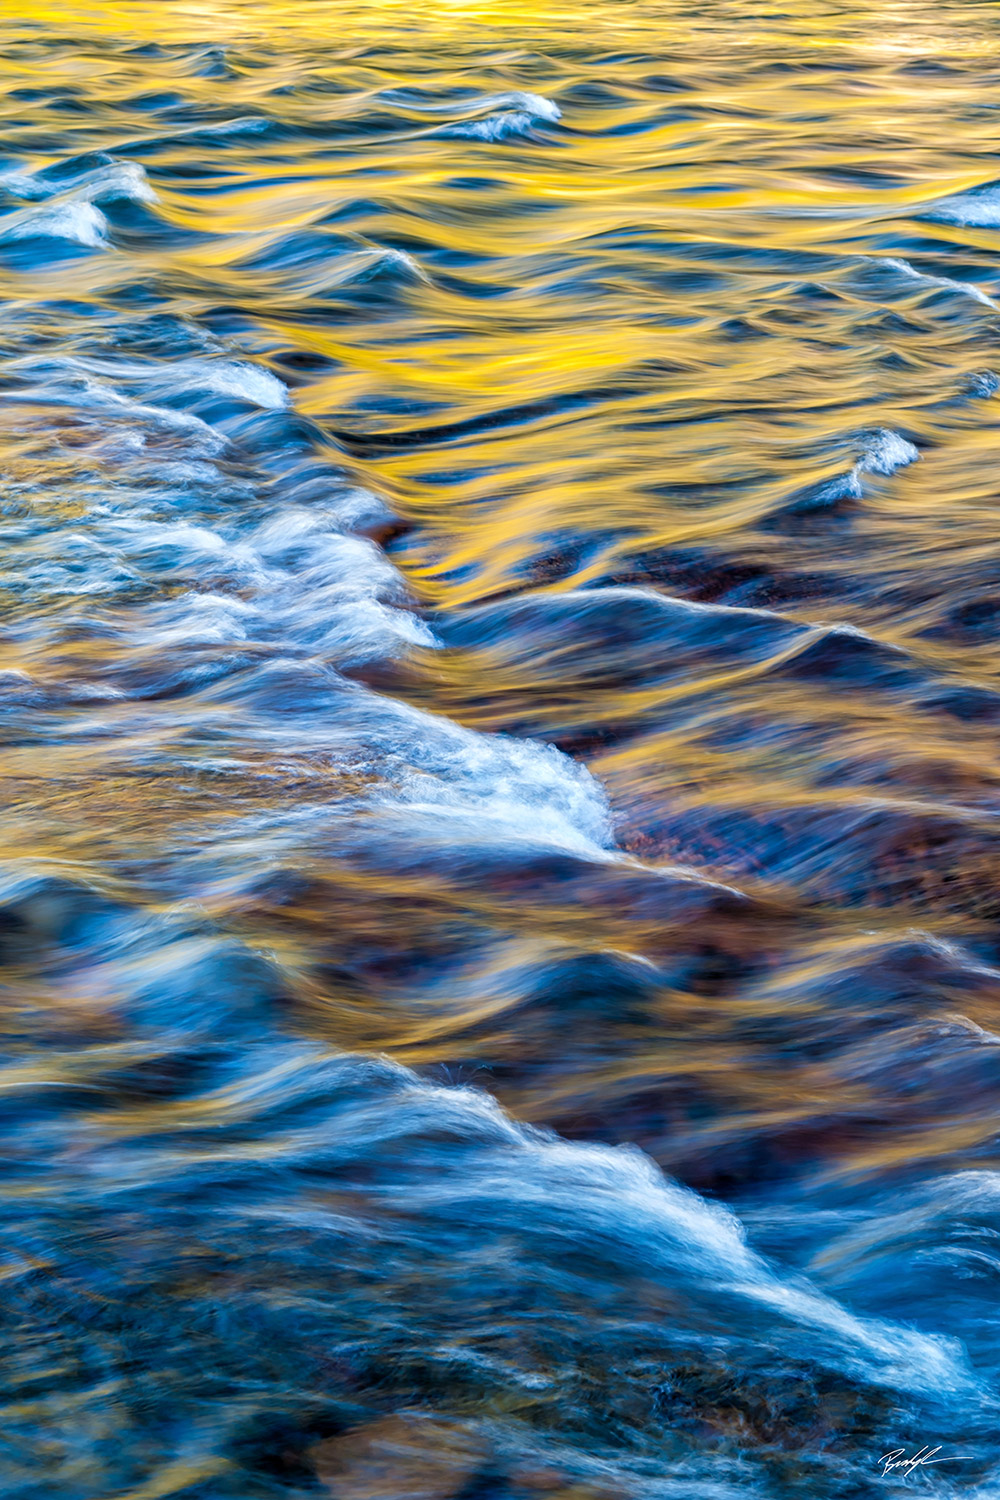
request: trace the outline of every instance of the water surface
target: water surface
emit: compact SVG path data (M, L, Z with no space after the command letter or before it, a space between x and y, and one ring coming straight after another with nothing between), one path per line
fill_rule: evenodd
M1000 453L1000 20L987 3L681 3L140 5L33 5L0 21L0 643L2 1152L2 1492L12 1500L307 1500L697 1500L880 1495L915 1486L987 1500L998 1480L1000 825L997 482ZM908 1474L878 1459L927 1444L952 1461Z

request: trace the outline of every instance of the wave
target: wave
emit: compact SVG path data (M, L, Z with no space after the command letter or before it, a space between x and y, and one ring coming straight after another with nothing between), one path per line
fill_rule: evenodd
M936 286L968 296L993 310L998 310L998 303L974 284L957 281L951 278L932 274L918 270L905 260L893 258L885 258L878 263L898 272L909 278L932 286Z
M124 43L92 16L59 31L0 21L11 105L0 188L4 337L0 357L0 746L6 841L0 852L0 1198L4 1213L0 1488L10 1497L180 1494L223 1500L306 1496L699 1500L874 1493L880 1452L932 1441L967 1459L933 1476L949 1497L989 1486L997 1458L995 1277L998 978L995 499L991 487L991 237L965 229L995 188L926 203L990 133L989 38L967 18L928 55L887 64L835 17L820 38L833 71L803 66L802 17L669 26L635 8L592 15L596 44L526 15L513 42L456 14L341 13L333 50L303 8L205 49L181 20Z
M67 202L51 207L21 211L6 215L0 222L0 244L41 239L50 239L66 241L86 248L99 249L107 245L110 227L106 217L94 203L83 200Z
M398 105L415 114L447 114L461 116L502 111L528 115L533 119L555 122L561 118L561 111L555 101L536 93L517 90L487 94L470 94L464 98L437 98L412 89L395 89L382 92L380 98L385 102Z
M442 126L436 133L442 136L488 141L492 142L521 137L529 134L539 118L547 119L551 116L539 116L529 111L503 111L479 119Z
M480 1091L431 1085L389 1061L334 1053L289 1031L294 1005L274 964L202 930L182 909L150 917L62 871L28 866L4 870L4 916L19 933L23 958L59 964L59 951L74 953L76 1002L105 1037L68 1055L55 1033L45 1063L0 1069L0 1106L15 1104L23 1124L18 1158L3 1171L8 1218L7 1307L17 1313L22 1338L57 1303L56 1351L67 1360L94 1338L119 1362L141 1355L150 1372L176 1371L170 1432L137 1412L101 1463L101 1473L123 1478L138 1452L158 1468L183 1457L197 1402L204 1452L225 1464L236 1443L225 1392L207 1395L194 1376L238 1347L245 1396L231 1415L242 1431L276 1408L296 1414L288 1441L299 1452L317 1437L307 1414L349 1409L352 1425L374 1420L387 1393L395 1410L414 1380L433 1382L437 1397L425 1412L449 1414L477 1393L505 1412L485 1436L512 1460L546 1446L579 1473L641 1474L645 1463L682 1485L692 1469L707 1479L718 1454L701 1463L689 1412L732 1413L751 1473L767 1458L754 1405L793 1425L797 1398L781 1384L789 1367L810 1394L814 1422L837 1422L857 1440L890 1403L909 1428L960 1402L970 1431L991 1417L990 1399L955 1340L852 1312L800 1274L779 1270L750 1248L737 1217L664 1177L638 1151L567 1142L517 1123ZM102 1408L104 1385L89 1383L53 1419L67 1445ZM141 1127L123 1133L109 1130L124 1096L142 1104ZM161 1251L181 1238L190 1249L182 1264ZM739 1369L743 1394L727 1393L726 1370ZM36 1302L39 1259L45 1264L46 1304ZM417 1275L424 1290L415 1306L407 1289ZM297 1307L294 1341L287 1338L289 1306ZM319 1271L337 1265L335 1285Z
M996 183L987 183L967 192L948 196L940 199L924 211L924 216L931 219L971 226L988 228L1000 225L1000 189Z
M67 194L74 203L101 203L125 199L137 203L149 204L158 201L142 165L101 154L65 160L34 174L14 172L0 173L0 189L18 198L40 201Z
M889 475L917 461L920 456L918 448L899 434L887 429L880 429L865 441L864 450L857 466L857 472Z

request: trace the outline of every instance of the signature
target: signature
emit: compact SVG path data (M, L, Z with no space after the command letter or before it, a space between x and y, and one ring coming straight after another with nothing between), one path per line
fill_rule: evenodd
M882 1477L893 1471L899 1470L908 1475L917 1467L965 1460L972 1457L968 1455L957 1455L937 1457L941 1452L940 1446L932 1448L925 1446L911 1457L906 1457L905 1449L899 1448L884 1454L878 1461L882 1466Z

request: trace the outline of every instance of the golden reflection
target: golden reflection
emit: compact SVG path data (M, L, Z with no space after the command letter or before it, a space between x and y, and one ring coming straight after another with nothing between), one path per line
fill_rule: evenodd
M994 720L942 708L943 694L994 692L1000 665L989 602L997 587L995 487L1000 431L994 388L1000 225L935 216L933 205L993 178L998 136L990 13L980 5L779 3L580 5L350 3L88 4L73 0L4 19L4 117L11 155L32 168L94 150L143 164L156 191L157 236L125 221L100 257L0 270L0 295L14 308L88 300L109 315L124 301L245 339L249 354L286 378L317 457L386 496L400 519L388 551L445 642L354 675L464 725L555 743L589 765L609 791L620 847L648 865L614 877L576 871L561 900L508 869L482 883L317 864L285 903L218 885L202 908L279 961L308 1026L344 1047L385 1050L422 1066L478 1067L515 1111L574 1133L638 1140L693 1181L712 1182L712 1152L743 1132L783 1161L795 1130L820 1119L811 1149L844 1171L889 1159L877 1137L878 1083L811 1061L780 1064L742 1036L742 1015L777 1017L759 966L799 967L818 942L830 973L862 932L900 943L912 925L977 942L996 915L994 822L1000 776ZM181 712L166 692L137 712L127 695L101 704L101 738L0 747L13 845L111 881L133 859L162 872L183 843L209 847L267 810L359 805L377 773L283 748L217 766L195 733L202 711L220 738L237 710L186 684ZM616 640L613 625L523 636L501 612L480 641L449 647L448 620L471 608L604 587L770 612L794 630L752 655ZM74 527L104 483L92 457L93 421L22 403L1 432L10 516L43 506L49 526ZM647 995L633 1028L608 1025L564 1056L555 1018L519 1010L530 971L611 952L685 963ZM115 676L121 642L73 628L33 637L17 627L22 590L15 568L0 581L7 669L48 683ZM562 120L506 141L443 133L439 103L465 94L553 98ZM646 878L674 864L741 886L755 917L711 906L704 932L665 915ZM884 653L868 680L802 666L835 623ZM885 432L914 447L920 461L866 469L866 445ZM980 1121L941 1129L941 1152L964 1152L983 1138ZM448 995L425 1002L419 988L436 963L458 965ZM685 1089L710 1125L678 1125ZM908 1150L934 1151L932 1131L905 1136ZM137 564L133 598L145 604L153 587ZM35 45L47 33L77 37L72 48ZM236 133L202 143L205 119ZM90 334L73 332L75 354L91 358ZM993 991L971 1009L992 1025ZM29 493L41 463L48 494Z
M949 1342L960 1331L993 1380L992 1286L1000 1017L1000 589L996 474L1000 465L1000 211L995 8L972 0L551 0L43 2L0 15L0 782L0 1106L4 1115L0 1490L6 1495L231 1500L300 1496L636 1500L662 1494L870 1494L877 1434L911 1434L972 1432L996 1466L994 1405ZM752 1255L736 1221L612 1145L735 1207L774 1265Z

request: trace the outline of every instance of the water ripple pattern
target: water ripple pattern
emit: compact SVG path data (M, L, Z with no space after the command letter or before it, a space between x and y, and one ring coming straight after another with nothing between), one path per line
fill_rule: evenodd
M39 1L0 16L0 1026L0 1488L5 1500L777 1500L871 1499L924 1486L951 1500L1000 1494L1000 893L1000 406L1000 16L977 0L712 0L426 3ZM933 1450L943 1461L912 1470L879 1459Z

